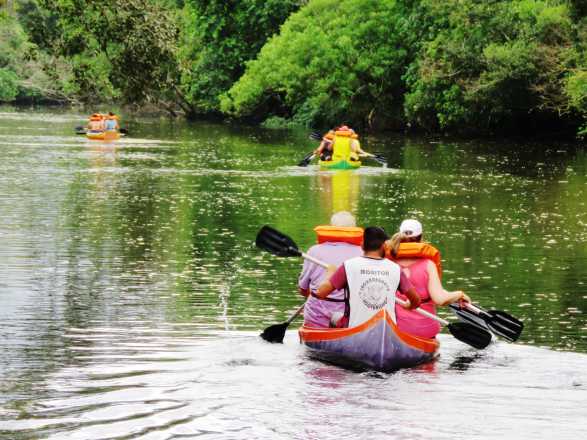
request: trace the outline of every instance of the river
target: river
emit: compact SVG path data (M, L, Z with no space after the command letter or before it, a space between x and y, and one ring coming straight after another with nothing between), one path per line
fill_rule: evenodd
M130 135L113 144L90 141L73 133L84 117L72 111L43 109L26 111L0 107L0 438L5 439L378 439L578 439L587 437L587 155L581 145L551 141L459 141L441 137L368 136L363 148L387 155L387 169L373 162L353 172L320 172L315 165L303 169L294 165L315 146L303 130L287 131L137 117L128 122ZM507 311L525 321L524 335L515 345L500 341L479 352L442 333L440 357L433 363L391 374L349 371L311 359L298 341L294 322L283 345L268 345L257 336L264 327L284 320L302 303L295 286L301 265L296 259L277 259L254 248L255 233L265 223L286 232L304 249L315 243L313 226L327 223L333 210L352 210L361 225L380 224L392 232L406 216L418 218L424 224L425 238L439 247L443 256L445 287L465 290L478 304Z

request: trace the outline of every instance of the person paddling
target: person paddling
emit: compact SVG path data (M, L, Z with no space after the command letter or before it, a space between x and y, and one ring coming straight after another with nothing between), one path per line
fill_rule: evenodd
M317 298L324 299L335 290L345 289L347 297L347 304L345 315L349 327L354 327L368 320L381 309L385 308L389 314L393 322L396 322L395 296L398 289L409 298L408 308L413 309L418 307L421 299L407 278L396 263L384 258L386 253L386 243L389 237L382 227L367 227L364 232L363 247L364 254L346 261L337 269L333 267L329 268L328 273L333 273L330 278L321 284L316 294Z
M440 280L441 273L440 254L438 250L428 243L422 242L423 230L421 223L413 218L402 221L398 233L394 234L389 243L388 258L399 264L421 299L421 308L436 315L436 305L443 306L460 301L471 302L470 298L461 290L453 291L446 291L443 287ZM396 307L397 324L400 329L414 335L433 339L439 332L441 328L439 322L399 307ZM404 297L399 293L400 298Z
M331 130L324 136L320 145L313 153L319 156L322 161L335 161L343 159L353 161L358 161L360 156L366 154L361 148L358 136L354 130L346 125L341 125L337 129Z
M87 127L88 131L95 132L100 132L104 130L104 120L102 115L97 113L95 113L90 116Z
M348 211L341 211L332 215L329 226L319 226L314 229L317 235L318 244L313 246L308 250L308 254L326 263L338 266L348 259L362 255L361 245L363 238L363 229L356 226L355 218ZM308 327L326 328L330 326L336 326L338 319L344 315L344 292L340 290L335 290L323 301L316 298L315 293L320 285L325 280L326 270L322 267L306 259L298 281L299 293L308 298L304 308L304 325Z
M113 112L109 112L105 117L104 128L107 131L114 131L119 130L119 127L118 118Z
M323 161L328 161L332 160L333 143L335 135L335 130L329 130L329 132L324 135L320 144L318 148L314 152L313 154L319 157Z

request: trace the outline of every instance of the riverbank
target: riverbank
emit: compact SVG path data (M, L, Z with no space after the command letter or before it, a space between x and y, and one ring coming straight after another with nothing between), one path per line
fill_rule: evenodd
M500 0L493 2L415 0L320 0L257 4L256 0L247 0L227 7L223 1L158 2L116 1L98 13L89 5L81 9L66 2L45 3L22 0L8 13L0 11L0 101L20 99L31 90L85 103L110 102L139 106L147 103L176 115L184 114L193 119L232 118L239 122L285 126L330 127L343 121L365 132L395 130L468 135L502 135L557 132L570 137L587 132L587 67L585 63L586 10L580 1Z

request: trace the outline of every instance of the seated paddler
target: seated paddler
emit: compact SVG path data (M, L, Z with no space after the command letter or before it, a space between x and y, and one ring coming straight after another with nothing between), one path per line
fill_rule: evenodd
M337 270L333 265L328 269L329 278L320 285L316 294L316 298L325 299L336 290L345 292L345 309L344 316L338 326L343 326L348 320L348 327L355 327L367 321L382 309L386 309L393 322L396 322L396 291L398 290L408 298L408 308L413 309L419 306L420 298L408 279L402 272L399 265L385 258L389 237L382 227L366 227L363 238L363 255L346 260Z
M345 160L346 161L358 161L361 150L359 141L358 140L358 136L355 131L346 125L343 125L335 129L332 144L332 156L331 160L334 162Z
M318 226L314 229L316 233L318 243L308 250L308 254L329 264L339 266L346 260L363 254L361 247L363 236L363 229L356 226L356 221L350 212L340 211L331 216L330 225ZM307 298L304 310L304 326L326 328L330 326L336 326L337 322L343 315L345 307L344 302L344 292L340 290L334 290L322 301L316 298L315 294L320 284L324 281L326 272L324 268L309 261L305 260L298 284L300 293Z
M95 113L90 116L87 127L88 131L93 132L100 132L104 130L104 119L102 115L98 113Z
M314 154L318 155L322 161L339 161L343 160L350 161L358 161L360 157L364 152L361 148L358 135L354 130L346 125L341 125L325 134L319 147L315 150Z
M119 130L119 125L118 118L113 112L109 112L105 117L104 123L104 127L106 131L115 131Z
M423 241L423 229L421 223L414 219L406 219L401 224L398 232L391 239L388 247L389 251L388 258L400 265L402 272L406 275L418 294L421 301L421 308L436 315L436 305L442 306L461 301L470 302L470 298L462 290L448 291L443 288L440 277L442 273L440 252L432 245ZM400 329L414 335L426 338L433 338L440 332L440 324L436 321L400 307L396 307L397 324ZM403 298L402 294L398 292L398 297Z
M316 155L323 161L328 161L332 160L333 142L335 134L335 130L329 130L323 137L319 146L314 152L314 155Z

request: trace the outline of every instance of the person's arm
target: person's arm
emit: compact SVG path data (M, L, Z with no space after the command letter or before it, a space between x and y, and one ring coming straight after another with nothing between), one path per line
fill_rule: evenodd
M314 152L314 154L318 155L322 153L323 150L328 142L328 140L324 138L323 138L319 146Z
M324 299L331 293L336 290L340 289L346 285L346 273L344 265L341 265L337 270L335 266L330 265L327 271L326 276L327 278L319 287L316 293L316 297L320 299Z
M428 261L427 270L429 279L428 284L428 291L434 303L440 306L445 306L452 303L460 301L471 302L471 299L462 290L452 291L446 291L442 285L436 267L432 261Z
M409 301L408 305L403 307L407 309L412 310L419 307L421 303L421 299L419 295L416 291L409 279L401 269L400 271L400 276L399 291L407 297Z
M358 140L354 139L351 143L351 147L352 151L360 155L364 155L366 154L362 149Z
M299 277L298 282L299 293L304 297L308 297L310 293L310 286L312 277L312 273L314 272L315 267L313 263L307 260L304 260L302 271ZM309 250L308 253L311 254L311 250Z

